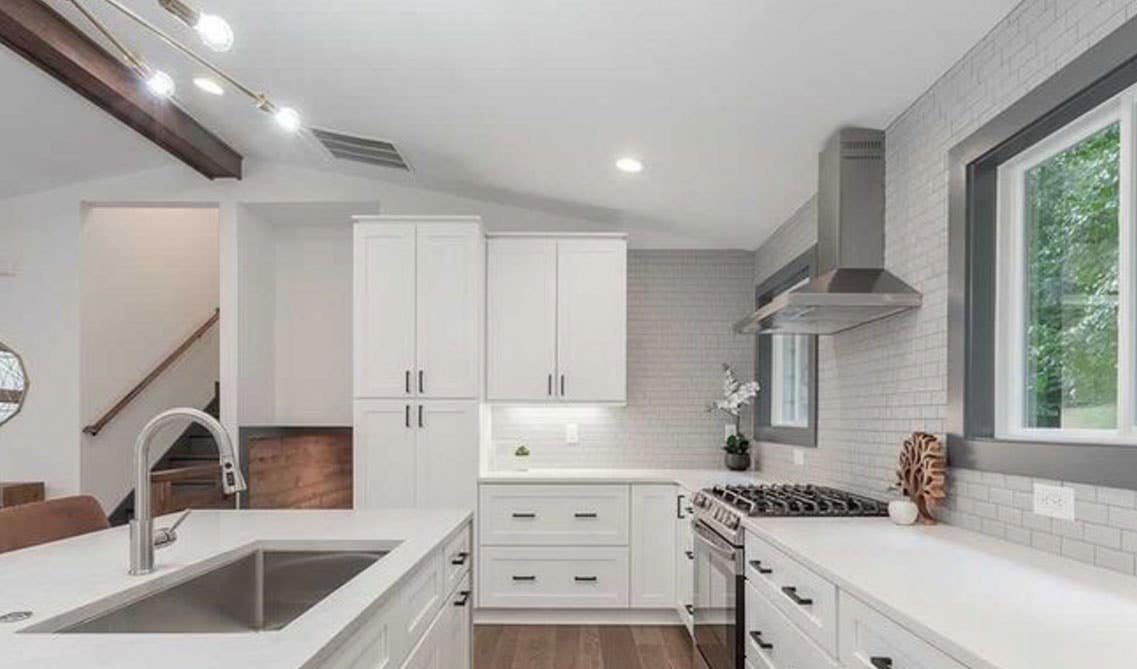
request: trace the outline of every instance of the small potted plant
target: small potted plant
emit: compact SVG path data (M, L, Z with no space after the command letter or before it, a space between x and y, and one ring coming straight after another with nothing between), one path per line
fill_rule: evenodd
M716 400L708 407L709 411L723 415L730 420L734 431L727 436L724 446L726 468L736 471L745 471L751 467L750 442L740 430L740 420L742 409L751 403L759 389L759 384L755 381L740 383L729 365L723 363L723 399Z

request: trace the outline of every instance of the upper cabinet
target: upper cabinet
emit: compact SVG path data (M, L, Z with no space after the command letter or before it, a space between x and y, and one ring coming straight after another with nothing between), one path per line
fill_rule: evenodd
M487 398L492 401L541 402L601 402L621 403L626 401L626 240L622 237L567 237L503 235L490 237L487 246Z
M354 396L358 398L425 398L470 399L479 397L480 326L483 246L480 220L474 217L406 217L380 216L357 218L354 233Z

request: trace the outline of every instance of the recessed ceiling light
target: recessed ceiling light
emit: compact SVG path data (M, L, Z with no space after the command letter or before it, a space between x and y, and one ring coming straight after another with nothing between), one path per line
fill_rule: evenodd
M221 85L212 79L205 77L197 77L192 80L196 87L205 92L210 94L219 96L224 94L224 90Z
M626 156L618 159L615 164L618 170L628 173L640 173L644 168L643 162L634 157Z

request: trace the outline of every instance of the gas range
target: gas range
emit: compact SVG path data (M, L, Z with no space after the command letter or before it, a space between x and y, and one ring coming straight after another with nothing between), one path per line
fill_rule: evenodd
M696 518L705 522L726 539L741 547L744 538L741 523L741 516L796 517L858 517L887 515L887 503L829 487L804 484L762 484L758 485L724 485L705 489L696 494L693 500Z

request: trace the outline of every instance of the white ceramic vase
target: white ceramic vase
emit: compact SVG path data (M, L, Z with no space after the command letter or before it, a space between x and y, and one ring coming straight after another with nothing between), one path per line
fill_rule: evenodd
M918 516L918 509L915 503L906 499L890 501L888 507L889 517L896 525L910 525L914 524Z

